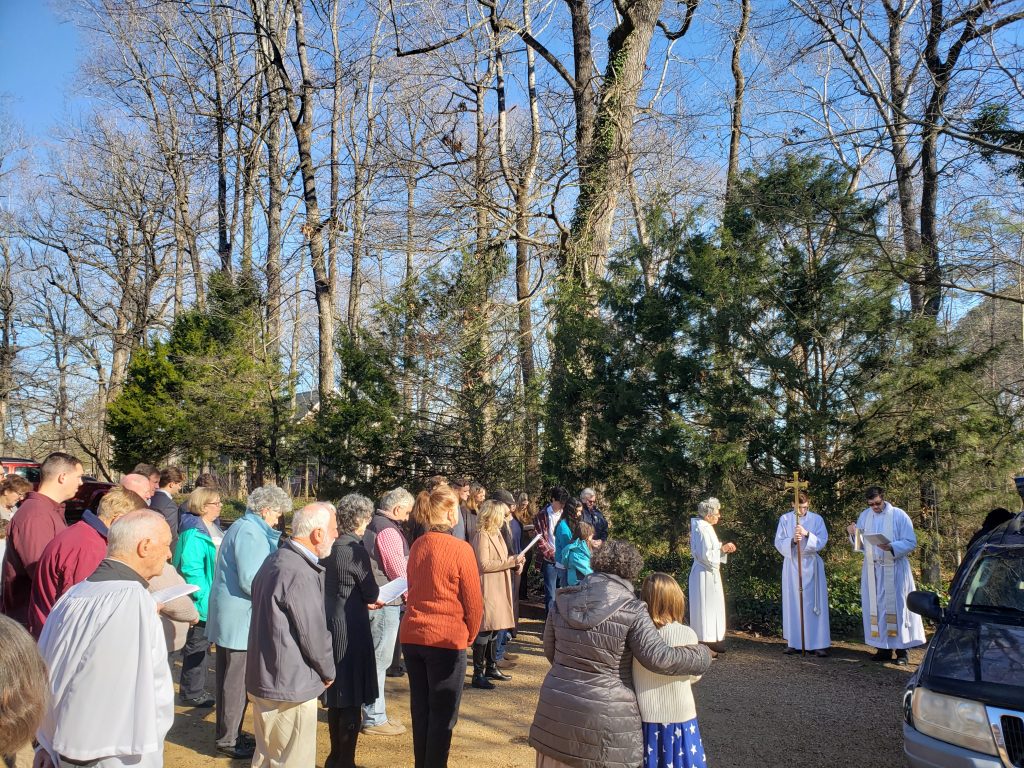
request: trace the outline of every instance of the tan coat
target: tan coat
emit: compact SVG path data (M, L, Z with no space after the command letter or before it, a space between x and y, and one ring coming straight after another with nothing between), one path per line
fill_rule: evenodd
M187 633L190 626L199 621L199 615L190 596L185 596L170 601L164 605L160 613L160 618L163 626L169 654L182 649L186 641ZM184 585L185 581L169 562L164 565L163 572L149 582L149 591L154 592L171 587Z
M480 628L481 632L503 629L512 629L515 625L512 597L512 581L511 576L516 566L516 556L508 554L507 546L500 531L490 533L478 532L473 539L473 545L481 575L481 584L484 608L482 622Z

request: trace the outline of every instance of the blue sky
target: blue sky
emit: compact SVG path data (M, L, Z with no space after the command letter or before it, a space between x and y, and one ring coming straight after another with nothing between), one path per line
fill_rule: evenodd
M68 87L72 80L78 57L79 36L73 24L60 21L48 0L0 0L0 94L4 95L9 116L23 128L27 138L40 137L48 133L55 122L66 113Z

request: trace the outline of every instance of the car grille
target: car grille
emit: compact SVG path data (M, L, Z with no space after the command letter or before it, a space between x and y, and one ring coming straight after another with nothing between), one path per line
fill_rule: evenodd
M1024 720L1018 716L1005 715L1001 716L1001 724L1006 751L1011 764L1019 768L1024 765Z

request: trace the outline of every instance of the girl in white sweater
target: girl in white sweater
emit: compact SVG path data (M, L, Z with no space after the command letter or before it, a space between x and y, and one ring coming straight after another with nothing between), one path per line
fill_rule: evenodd
M633 682L641 716L644 740L644 768L706 768L707 762L698 726L691 684L699 680L699 676L670 677L651 672L633 659ZM667 644L674 646L697 644L698 640L696 633L682 622L685 615L685 597L676 580L664 573L653 573L644 580L640 597L647 604L652 620Z

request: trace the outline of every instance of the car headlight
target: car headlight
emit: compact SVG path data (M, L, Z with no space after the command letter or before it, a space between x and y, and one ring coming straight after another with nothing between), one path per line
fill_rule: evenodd
M985 707L979 702L936 693L919 686L914 692L912 706L914 726L920 732L940 740L982 753L992 755L998 755L991 732L991 728Z

